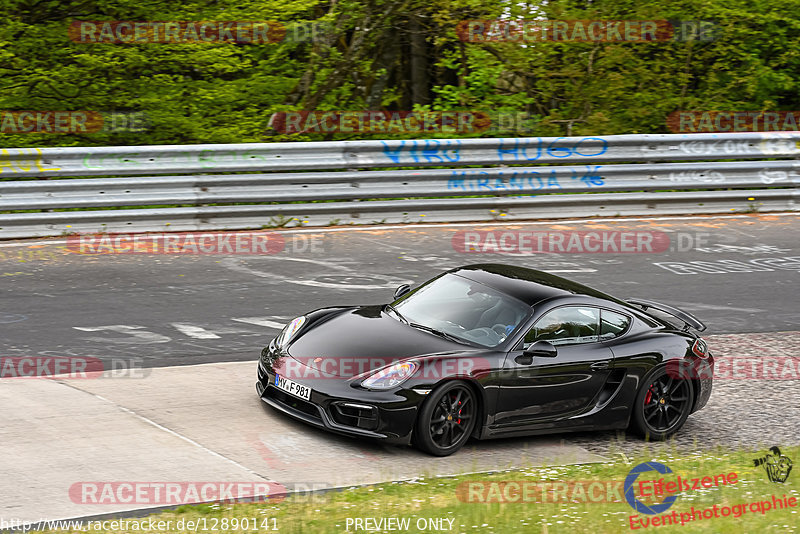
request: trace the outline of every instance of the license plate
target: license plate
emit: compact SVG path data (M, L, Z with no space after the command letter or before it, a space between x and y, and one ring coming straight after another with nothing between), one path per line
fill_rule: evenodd
M310 400L311 388L297 383L277 374L275 376L274 385L281 390L306 400Z

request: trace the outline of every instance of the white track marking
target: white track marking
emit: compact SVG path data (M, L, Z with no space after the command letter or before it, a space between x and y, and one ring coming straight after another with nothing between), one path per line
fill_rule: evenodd
M233 334L252 333L251 331L240 328L232 327L218 327L211 329L191 324L178 322L179 323L169 323L180 332L190 337L198 339L219 339L221 334Z
M220 336L201 327L180 323L171 323L171 325L186 336L201 339L219 339Z
M269 320L276 317L270 316L267 317L253 317L235 318L231 318L231 320L265 327L280 330L284 328L285 324Z
M597 269L587 268L580 269L561 269L551 270L546 269L542 272L553 273L590 273L597 272Z
M104 325L106 326L84 327L73 326L74 329L89 332L108 331L131 335L127 338L106 338L98 337L84 338L86 339L103 343L111 342L114 343L133 343L140 344L163 343L171 341L170 337L140 329L146 327L134 325Z
M348 267L335 264L333 259L325 261L291 257L263 256L262 260L295 261L316 264L328 270L332 269L340 271L342 275L354 278L384 280L383 284L338 283L321 281L313 279L293 279L286 276L251 268L244 264L245 259L229 257L220 260L219 265L235 271L298 285L334 289L390 289L395 288L402 284L411 284L413 281L381 275L364 275L354 271ZM318 277L332 276L329 273Z

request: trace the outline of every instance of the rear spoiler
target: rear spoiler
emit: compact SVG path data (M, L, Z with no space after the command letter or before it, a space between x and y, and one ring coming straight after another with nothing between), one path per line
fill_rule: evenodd
M633 305L639 306L645 311L650 307L670 315L684 322L685 326L684 330L688 330L691 327L701 332L707 329L705 324L691 314L674 307L654 301L642 299L628 299L626 302Z

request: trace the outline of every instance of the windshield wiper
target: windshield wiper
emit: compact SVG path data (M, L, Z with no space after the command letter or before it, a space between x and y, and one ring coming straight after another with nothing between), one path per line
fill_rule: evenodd
M462 344L467 344L464 340L448 333L428 326L417 323L409 323L409 325L415 328L421 329L452 341Z
M409 321L398 311L390 304L387 304L386 307L387 309L392 311L401 321L402 322L409 325Z

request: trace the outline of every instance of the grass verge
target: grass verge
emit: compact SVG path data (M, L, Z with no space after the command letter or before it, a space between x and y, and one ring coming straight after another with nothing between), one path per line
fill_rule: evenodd
M766 455L768 450L719 450L683 456L671 453L598 464L528 468L492 473L439 478L422 478L400 483L391 483L302 495L259 503L221 503L187 506L114 525L111 521L94 525L93 532L117 533L150 531L153 522L169 521L169 532L264 532L299 533L383 532L451 532L456 533L519 532L567 533L644 532L797 532L800 528L800 483L797 472L792 472L784 483L769 481L765 467L754 466L754 459ZM634 496L648 505L660 504L664 495L648 499L641 492L654 492L651 481L663 478L664 484L687 479L691 489L677 493L675 503L661 514L649 515L635 511L625 498L624 480L635 465L651 461L667 465L673 473L642 472L634 485ZM790 459L800 459L800 447L787 447L780 452ZM711 510L712 517L685 521L693 511ZM367 518L377 521L396 518L396 523L364 523ZM784 502L784 508L778 508L772 496ZM795 506L786 506L784 499L795 499ZM60 529L56 532L81 532L77 529ZM706 488L705 477L717 484ZM661 518L655 526L651 520ZM694 478L700 481L695 489ZM712 516L716 505L717 517Z

